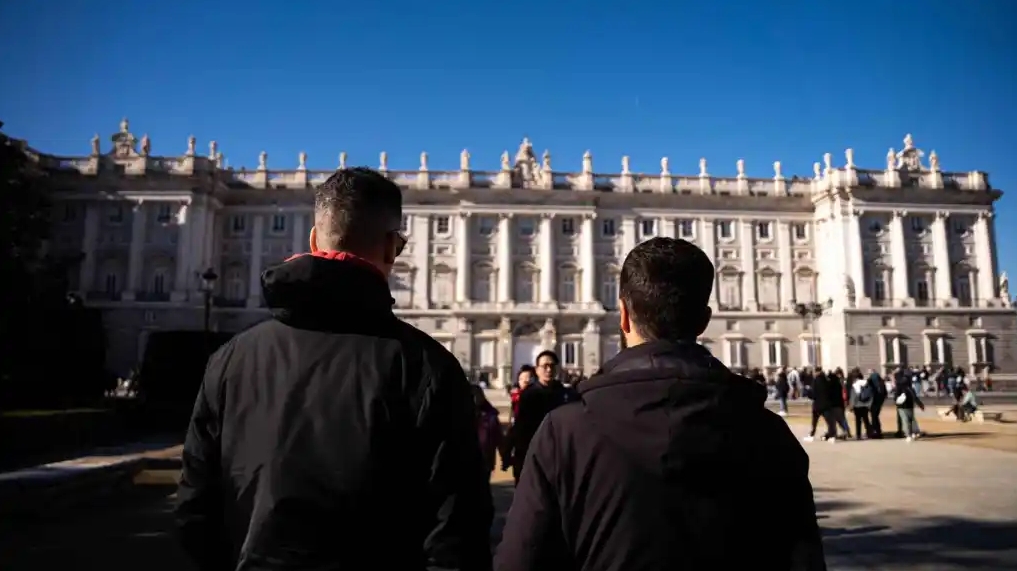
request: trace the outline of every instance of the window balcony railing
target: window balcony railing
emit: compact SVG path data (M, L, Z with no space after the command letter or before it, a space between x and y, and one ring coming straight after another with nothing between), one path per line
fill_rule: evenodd
M118 291L90 291L92 292L87 292L85 296L86 300L103 301L120 301L122 293Z
M165 292L138 292L135 297L136 301L149 302L168 302L170 299L170 294Z

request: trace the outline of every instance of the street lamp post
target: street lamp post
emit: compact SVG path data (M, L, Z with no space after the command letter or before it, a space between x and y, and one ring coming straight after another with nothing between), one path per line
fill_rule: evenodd
M809 345L812 349L815 359L817 368L822 366L820 352L816 346L815 339L815 320L822 316L825 312L833 306L833 300L829 299L822 303L814 302L797 302L792 299L791 306L791 310L802 318L805 323L807 331L809 335Z
M206 340L210 332L211 305L215 282L219 278L213 268L209 267L200 275L201 281L201 290L203 294L204 307L203 324L203 330Z

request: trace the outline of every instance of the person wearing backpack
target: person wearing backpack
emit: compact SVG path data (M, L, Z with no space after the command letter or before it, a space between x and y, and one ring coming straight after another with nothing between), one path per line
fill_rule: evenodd
M871 435L871 428L869 420L870 410L874 397L873 391L868 380L860 376L860 373L852 384L849 390L848 401L855 418L855 431L856 439L861 440L863 435L862 428L864 427L866 435Z
M882 438L882 428L880 416L882 408L888 395L886 384L875 370L869 369L868 382L873 395L872 402L869 411L869 415L871 431L870 438Z

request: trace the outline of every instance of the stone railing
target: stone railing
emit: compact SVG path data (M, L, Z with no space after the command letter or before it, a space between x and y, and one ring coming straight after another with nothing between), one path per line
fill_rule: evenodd
M699 175L671 174L669 158L660 158L660 170L656 175L631 172L629 156L622 157L620 173L595 173L592 154L588 151L582 156L580 171L555 171L548 150L538 157L528 139L524 139L513 161L507 151L501 155L500 168L494 171L472 169L469 151L460 152L458 170L430 170L428 153L420 153L418 169L412 170L389 170L388 153L380 153L377 169L403 188L414 189L525 188L547 190L598 191L621 193L645 193L758 196L804 196L857 187L953 189L965 191L991 191L987 175L982 172L945 172L941 170L939 158L933 150L924 164L925 153L915 146L909 134L900 153L890 149L884 170L861 169L855 166L853 149L846 149L844 167L834 167L830 153L823 155L823 164L815 162L812 176L784 176L780 162L774 162L772 177L748 177L744 160L737 160L735 177L716 177L708 172L706 158L699 160ZM86 157L58 157L39 152L25 145L27 152L45 168L95 175L105 170L114 170L127 176L144 176L151 173L190 176L200 173L213 175L220 182L233 188L298 189L316 186L328 178L335 170L308 170L306 153L298 153L296 168L269 168L267 152L259 153L257 169L230 168L216 142L211 140L207 156L198 156L195 137L188 138L186 154L175 157L151 155L151 142L146 134L139 141L128 129L128 121L123 119L119 132L110 137L114 145L108 153L103 153L98 135L92 141L92 153ZM339 168L346 168L346 152L339 154Z

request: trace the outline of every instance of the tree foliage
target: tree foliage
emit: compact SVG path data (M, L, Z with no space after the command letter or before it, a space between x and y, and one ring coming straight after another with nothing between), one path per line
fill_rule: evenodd
M59 393L64 382L56 382L52 377L63 379L68 371L81 364L74 346L81 339L68 338L67 332L80 330L84 307L69 305L67 279L69 264L80 262L80 256L49 255L46 248L51 229L52 187L50 178L25 143L0 132L0 273L0 346L5 354L0 360L0 407L11 407L28 394L39 395ZM46 354L61 354L65 357L47 358Z

